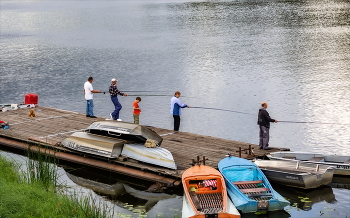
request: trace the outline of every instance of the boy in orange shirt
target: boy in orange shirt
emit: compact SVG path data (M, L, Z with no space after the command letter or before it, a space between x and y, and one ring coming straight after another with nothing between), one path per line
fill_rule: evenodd
M133 103L133 112L134 122L135 124L139 124L139 116L141 112L141 107L140 109L138 104L141 100L141 98L140 97L136 97L136 99Z

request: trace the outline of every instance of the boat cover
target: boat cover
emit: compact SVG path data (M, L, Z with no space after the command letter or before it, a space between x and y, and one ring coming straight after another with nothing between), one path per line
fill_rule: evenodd
M95 122L86 129L90 132L98 134L105 134L111 137L115 137L130 141L142 142L143 144L148 139L154 140L157 144L158 145L160 145L163 139L157 133L150 129L145 126L131 123L116 121L98 121L100 122Z

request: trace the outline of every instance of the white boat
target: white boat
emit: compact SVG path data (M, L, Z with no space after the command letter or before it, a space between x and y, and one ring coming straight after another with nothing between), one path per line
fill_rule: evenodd
M274 182L288 186L306 189L316 188L321 186L326 185L332 182L333 175L335 168L330 166L323 165L311 163L307 163L299 161L294 162L290 161L274 160L255 160L254 162L263 172L270 182Z
M60 143L65 147L77 151L81 152L109 158L116 158L120 156L120 155L143 162L152 164L172 169L177 169L176 165L171 152L164 148L157 146L155 148L151 148L145 147L144 143L124 144L127 142L125 140L93 134L86 132L78 132L74 133Z
M314 163L322 165L332 166L336 168L335 169L334 175L341 175L350 176L350 155L337 155L308 152L300 152L285 151L281 152L273 152L266 156L270 159L273 160L297 161L301 161L310 163Z
M87 130L92 133L101 135L105 134L111 137L115 137L129 141L140 142L144 143L149 139L155 141L158 146L161 145L162 139L157 133L150 129L145 126L131 123L116 121L99 121L95 122L88 127Z
M117 158L121 154L125 141L120 139L113 138L100 135L93 134L85 132L76 132L72 134L72 135L61 142L63 146L76 151L92 154L109 158Z
M144 146L145 145L140 143L136 143L134 144L125 144L123 149L121 155L127 157L143 162L152 164L172 169L177 169L175 162L171 153L171 152L164 148L157 146L154 148L148 148Z

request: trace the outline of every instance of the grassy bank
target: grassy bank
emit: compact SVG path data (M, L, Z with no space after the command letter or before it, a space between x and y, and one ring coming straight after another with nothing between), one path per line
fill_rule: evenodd
M46 163L40 162L40 166L30 163L27 164L30 166L29 173L21 173L15 162L6 160L5 158L0 155L0 218L35 218L45 217L56 218L65 218L69 217L82 218L104 218L110 217L108 209L102 205L90 205L92 199L86 198L82 199L74 198L59 193L56 184L55 164L51 170ZM52 173L53 178L51 177L46 177L47 173ZM40 178L44 175L44 179Z

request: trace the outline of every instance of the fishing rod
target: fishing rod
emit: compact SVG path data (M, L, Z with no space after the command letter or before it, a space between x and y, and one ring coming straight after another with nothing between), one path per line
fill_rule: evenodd
M314 122L295 121L279 121L277 122L292 123L302 123L319 124L325 124L342 125L350 125L350 124L333 123ZM238 111L223 109L214 108L200 107L189 107L192 108L207 109L212 110L216 110L230 112L239 113L249 115L254 115L255 117L255 114L252 114Z
M127 95L130 96L162 96L163 97L164 96L171 97L174 95L144 95L146 94L138 95L133 94L131 95Z
M250 115L254 115L256 114L252 114L238 111L223 109L215 108L201 107L193 107L191 106L190 108L205 109L212 110L216 110L230 112L245 114Z
M167 91L123 91L125 90L121 91L122 92L169 92Z
M141 96L139 97L144 96L149 96L154 97L152 96L159 97L172 97L175 95L149 95L145 94L137 95L133 94L131 95L127 95L130 96ZM194 98L196 97L192 97L182 96L180 97L187 98Z

